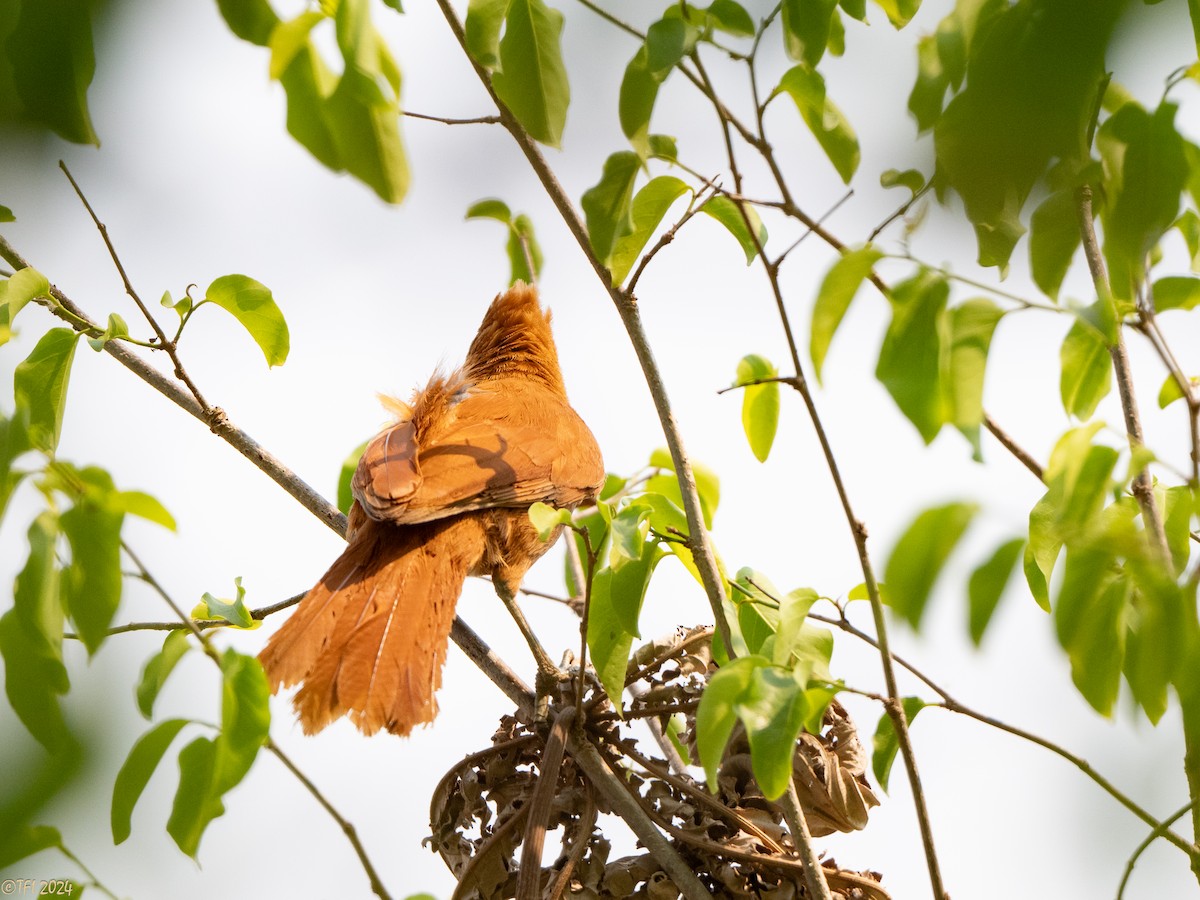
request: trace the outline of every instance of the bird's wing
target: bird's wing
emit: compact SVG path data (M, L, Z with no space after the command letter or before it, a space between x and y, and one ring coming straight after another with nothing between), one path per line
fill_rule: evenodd
M605 477L599 451L591 432L561 396L529 382L503 380L472 388L435 429L417 441L417 431L398 423L401 433L389 439L386 431L368 447L355 479L356 496L371 517L403 524L430 521L467 511L496 507L523 507L539 501L570 507L594 497Z

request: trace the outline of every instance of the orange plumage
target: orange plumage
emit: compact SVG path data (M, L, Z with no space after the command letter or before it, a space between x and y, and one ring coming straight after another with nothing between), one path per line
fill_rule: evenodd
M437 715L435 699L457 601L467 574L490 575L500 592L514 595L527 569L554 543L540 541L525 512L535 501L568 508L594 499L605 476L600 453L592 434L567 401L550 326L550 314L541 310L535 289L520 283L492 301L461 369L448 376L435 375L408 405L394 404L400 419L369 442L352 481L354 498L347 535L349 546L259 654L273 690L303 682L293 701L305 733L315 733L345 713L367 735L382 729L403 735Z

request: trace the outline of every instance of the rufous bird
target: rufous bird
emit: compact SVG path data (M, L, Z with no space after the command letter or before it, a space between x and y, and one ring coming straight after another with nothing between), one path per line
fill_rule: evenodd
M353 476L346 549L259 654L272 691L302 682L293 702L305 734L316 733L344 714L366 735L385 729L400 736L435 718L437 692L457 603L467 575L489 575L505 604L515 611L514 597L527 570L554 542L541 540L526 512L536 501L567 509L595 499L605 477L601 454L592 433L568 403L552 333L550 312L541 309L535 289L520 282L492 302L459 370L449 375L435 374L408 404L390 402L399 419L369 442Z

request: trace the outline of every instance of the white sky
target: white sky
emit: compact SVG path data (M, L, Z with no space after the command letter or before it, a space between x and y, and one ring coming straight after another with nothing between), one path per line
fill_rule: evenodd
M389 208L353 180L326 172L284 133L282 92L266 80L266 52L232 38L211 3L114 4L90 101L103 147L98 151L11 130L0 133L0 200L19 216L4 236L97 320L116 310L139 330L101 241L55 165L64 157L109 229L136 286L147 300L237 271L270 285L291 326L292 358L273 372L235 322L214 309L196 316L181 347L189 370L211 402L331 499L342 457L384 421L375 392L408 393L439 363L458 364L486 305L508 277L500 225L462 220L469 203L493 195L533 217L547 260L542 280L572 401L598 437L610 471L630 473L664 440L617 315L511 141L500 129L405 122L414 185L403 207ZM922 637L894 627L896 647L965 703L1065 744L1160 816L1186 798L1175 713L1154 730L1123 705L1114 723L1098 718L1075 693L1049 621L1022 590L1011 590L980 654L966 641L964 585L970 566L1023 527L1040 485L992 441L983 468L971 462L965 442L949 431L926 450L872 376L886 304L864 290L834 343L818 400L860 517L869 524L876 567L916 510L953 498L980 499L986 508L932 604ZM785 590L805 584L837 596L861 581L853 546L798 399L786 395L779 436L768 464L755 463L740 431L740 399L718 395L744 353L760 352L783 366L786 349L766 281L719 226L701 217L645 273L638 296L690 452L723 477L714 539L730 570L753 565ZM367 881L341 833L275 760L264 754L205 835L197 869L163 831L177 779L172 752L136 809L132 839L114 850L107 822L112 780L130 745L144 729L130 689L160 637L130 634L110 640L90 664L70 646L73 687L66 705L77 727L97 729L84 777L44 815L110 888L127 897L368 896ZM207 591L226 596L240 574L256 607L309 588L339 551L339 540L250 464L111 360L79 347L60 454L110 469L119 486L155 493L180 521L178 536L132 521L128 538L185 609ZM1125 860L1147 829L1057 757L968 720L930 709L913 728L948 890L956 897L1113 896ZM439 858L422 848L430 789L452 761L485 745L507 702L455 648L450 651L438 722L408 740L364 739L345 722L304 739L285 700L274 701L272 735L357 828L391 893L449 896L453 884ZM930 167L930 144L916 141L903 104L913 78L915 38L933 29L948 4L932 1L901 35L872 6L870 29L849 23L847 58L823 63L832 96L858 130L864 149L853 197L828 222L848 242L860 241L901 199L876 185L883 168ZM565 39L574 96L562 152L546 152L573 198L596 181L605 156L625 146L616 123L616 89L633 44L569 2ZM1068 425L1058 399L1058 346L1069 320L1028 313L1005 319L994 339L986 406L1039 459ZM411 2L404 18L373 8L405 72L405 102L414 111L460 117L492 112L432 4ZM820 840L844 867L880 871L895 898L928 892L912 808L898 767L890 795L862 834ZM1155 103L1165 74L1196 56L1182 2L1137 9L1140 30L1125 37L1109 63L1144 102ZM767 120L802 207L819 216L845 189L783 103ZM703 172L721 169L713 118L678 77L663 92L653 130L677 135L683 157ZM701 590L668 561L655 581L643 621L645 637L708 617ZM1156 410L1162 370L1136 340L1131 348L1152 447L1180 465L1185 457L1182 409ZM219 694L213 667L193 653L172 677L156 715L215 719ZM519 635L485 584L468 584L461 615L527 677L533 666ZM787 262L783 278L798 338L806 345L811 298L834 254L812 238ZM1144 856L1127 897L1177 896L1193 882L1182 855L1159 844ZM951 217L936 214L915 245L922 258L973 276L971 236ZM7 583L24 561L24 533L38 499L26 488L0 526L0 579ZM878 659L839 633L832 672L858 687L881 691ZM576 644L574 620L557 606L529 599L525 606L553 651ZM0 397L11 397L11 372L51 320L31 309L16 341L0 350ZM1164 321L1186 369L1200 372L1200 328L1177 313ZM158 599L130 584L117 621L169 619ZM15 760L34 748L6 706L0 710L0 759ZM73 866L47 852L8 875L63 878ZM561 584L556 554L534 568L526 584L553 591ZM850 698L847 702L868 742L880 710ZM254 654L267 630L219 638ZM788 224L767 218L775 249L799 235ZM1185 129L1197 135L1195 92L1183 88ZM1023 292L1023 244L1007 287ZM1088 299L1076 270L1064 295ZM772 46L766 67L783 72L782 51ZM624 2L624 14L645 22L641 3ZM1119 423L1111 397L1099 414ZM736 74L713 61L715 77Z

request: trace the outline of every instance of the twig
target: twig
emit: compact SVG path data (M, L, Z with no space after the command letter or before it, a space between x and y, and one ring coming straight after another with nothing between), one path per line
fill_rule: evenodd
M786 792L779 802L793 839L798 854L805 867L805 882L810 896L819 900L832 900L832 896L809 829L795 786L794 779L789 777Z
M410 110L405 110L401 113L406 117L435 122L447 125L496 124L500 124L500 118L496 116L484 116L469 118L450 118L418 113Z
M561 769L568 730L577 713L576 707L567 706L558 711L545 742L538 766L539 771L536 783L528 804L529 815L522 843L515 900L539 900L544 842Z
M984 417L984 424L987 430L1019 461L1036 477L1040 480L1044 480L1044 468L1027 452L1021 447L998 425L993 417L985 412Z
M390 900L390 896L383 885L375 869L371 863L352 823L347 820L337 811L323 794L283 752L273 740L269 738L265 745L309 792L337 823L355 851L369 879L372 891L382 900Z
M660 371L649 343L635 298L612 282L611 274L593 250L584 223L536 144L496 93L489 73L471 55L466 45L465 33L450 0L437 0L440 9L468 61L499 112L502 123L520 147L558 212L608 293L622 321L639 361L663 429L680 487L683 504L694 546L695 561L719 630L728 647L732 647L732 635L724 613L725 590L704 520L694 476Z
M1193 803L1189 802L1153 829L1150 833L1137 847L1128 861L1118 888L1116 900L1122 900L1126 887L1138 860L1144 851L1157 839L1163 836L1169 830L1169 826L1192 810Z
M656 255L664 248L673 241L680 228L699 212L703 205L701 201L704 191L713 187L710 181L693 197L682 217L663 233L653 247L643 255L625 286L625 291L632 295L643 272Z
M871 232L868 238L868 243L873 242L891 223L905 215L914 204L931 189L932 185L927 182L919 190L914 192L912 197L893 212Z

